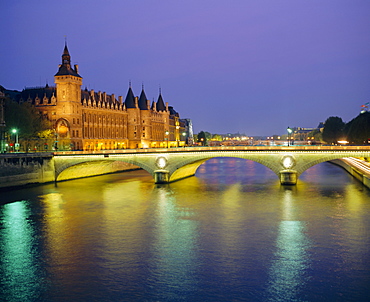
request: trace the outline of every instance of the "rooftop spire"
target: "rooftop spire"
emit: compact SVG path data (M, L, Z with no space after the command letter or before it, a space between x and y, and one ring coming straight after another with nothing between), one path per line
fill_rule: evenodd
M65 45L62 56L62 63L59 68L58 73L55 75L71 75L79 77L81 77L78 73L77 69L77 65L74 67L76 67L74 70L71 66L71 57L67 46L67 42L65 40Z
M70 54L69 53L66 41L65 40L65 45L64 50L62 56L62 65L66 65L65 66L70 68L71 64Z

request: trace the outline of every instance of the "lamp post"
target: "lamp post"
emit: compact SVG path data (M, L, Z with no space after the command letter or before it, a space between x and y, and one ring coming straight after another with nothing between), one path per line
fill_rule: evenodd
M175 129L176 128L175 138L176 136L177 147L179 147L180 136L179 131L180 127L179 125L176 125ZM178 122L176 122L177 124L178 124Z
M186 132L184 132L182 133L184 144L184 148L186 144Z
M289 147L290 145L290 136L293 131L290 127L287 128L288 136L288 140L287 138L288 144Z
M14 128L10 131L15 135L15 140L14 151L17 152L19 151L19 147L18 136L18 130Z
M166 134L165 139L167 141L166 145L168 146L166 146L168 149L169 145L169 143L168 139L169 141L168 134L169 136L169 131L165 131L165 136Z

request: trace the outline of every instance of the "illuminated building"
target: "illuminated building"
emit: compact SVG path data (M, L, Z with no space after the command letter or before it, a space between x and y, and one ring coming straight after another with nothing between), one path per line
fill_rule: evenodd
M92 150L138 148L169 147L184 146L188 135L182 135L185 131L186 120L181 120L178 113L164 101L160 90L157 102L151 102L147 99L143 87L139 97L135 96L130 85L125 99L114 94L109 95L104 92L82 89L82 78L79 73L78 65L71 66L71 58L66 44L62 56L62 63L54 77L55 87L44 86L46 87L27 88L20 92L16 100L20 102L29 102L35 106L43 116L52 122L54 133L52 141L45 149L66 150Z

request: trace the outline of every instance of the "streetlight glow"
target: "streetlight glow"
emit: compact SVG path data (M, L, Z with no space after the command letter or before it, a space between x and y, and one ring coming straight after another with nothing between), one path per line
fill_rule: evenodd
M287 138L288 142L288 146L290 146L290 139L289 135L294 131L289 127L287 128L288 136Z
M14 127L11 131L15 136L15 141L14 150L15 152L19 151L19 147L18 136L18 130L15 128Z

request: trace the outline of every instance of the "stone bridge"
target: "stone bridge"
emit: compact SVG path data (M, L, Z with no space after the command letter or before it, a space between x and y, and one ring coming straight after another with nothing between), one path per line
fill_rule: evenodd
M237 146L233 147L197 147L149 149L106 150L91 152L83 151L61 152L54 152L55 181L58 181L61 174L67 172L71 167L75 168L79 166L85 168L91 165L109 163L118 161L123 162L137 166L147 171L153 176L155 183L169 183L186 177L193 176L200 165L209 159L217 157L231 157L247 159L257 162L269 168L279 177L281 184L288 184L292 185L296 184L298 177L307 169L319 163L347 157L363 157L370 158L370 147L366 146L293 146L289 147L267 146Z

